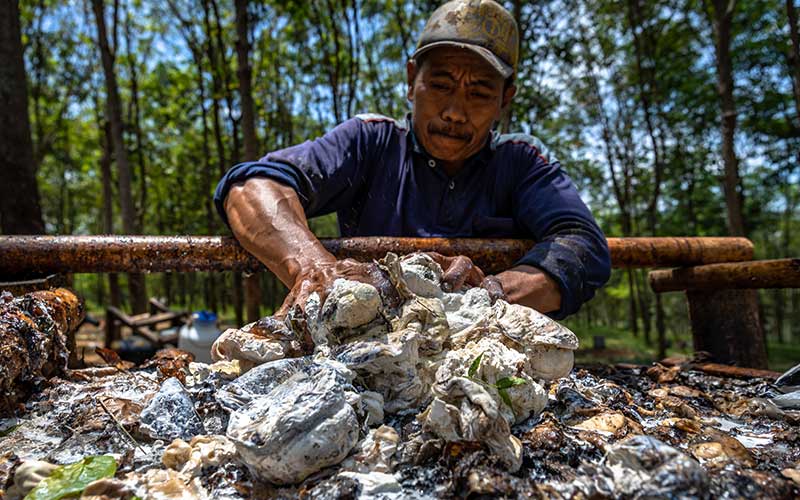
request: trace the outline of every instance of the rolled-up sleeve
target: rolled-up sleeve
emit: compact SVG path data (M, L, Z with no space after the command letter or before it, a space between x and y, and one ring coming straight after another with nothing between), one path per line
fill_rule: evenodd
M367 175L364 169L369 139L363 121L353 118L341 124L320 138L268 154L259 161L241 163L231 168L218 183L214 197L215 206L223 221L228 224L227 216L224 209L224 202L232 186L255 177L269 178L293 188L297 193L308 218L333 212L349 205Z
M609 250L606 239L587 206L580 197L572 181L563 171L557 161L550 162L533 147L519 151L519 183L513 201L516 222L538 242L516 265L529 265L541 269L556 281L561 290L561 306L559 310L548 314L557 320L577 312L581 305L592 298L597 290L609 280L611 267Z

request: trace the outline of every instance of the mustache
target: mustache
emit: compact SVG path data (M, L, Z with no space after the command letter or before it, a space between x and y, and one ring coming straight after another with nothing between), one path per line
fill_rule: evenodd
M472 135L469 131L461 130L457 126L449 125L441 125L430 123L427 128L429 133L443 135L467 141L471 140Z

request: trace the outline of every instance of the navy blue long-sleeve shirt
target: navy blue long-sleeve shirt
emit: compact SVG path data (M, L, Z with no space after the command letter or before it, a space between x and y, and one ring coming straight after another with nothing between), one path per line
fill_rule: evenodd
M537 242L517 264L534 266L544 271L558 283L561 293L561 308L549 315L562 318L577 311L610 277L610 259L606 239L570 179L536 138L522 134L493 135L485 147L467 162L455 177L449 177L435 159L429 156L418 143L408 121L398 121L379 115L360 115L341 124L320 138L268 154L257 162L240 163L228 171L218 185L214 199L218 211L227 225L224 201L232 185L254 177L267 177L292 187L297 191L308 218L337 211L341 236L487 237L532 238Z

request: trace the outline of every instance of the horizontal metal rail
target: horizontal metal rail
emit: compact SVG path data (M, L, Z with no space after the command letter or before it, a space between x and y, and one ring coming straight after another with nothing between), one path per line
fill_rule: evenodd
M27 274L119 272L214 271L232 270L253 272L263 270L263 266L243 249L232 237L206 236L132 236L104 235L100 236L0 236L0 276L23 276ZM447 255L466 255L488 273L495 273L511 267L533 245L533 241L508 239L359 237L349 238L321 239L323 245L339 258L347 257L365 261L380 258L388 252L404 254L420 251L434 251ZM722 262L748 261L753 258L753 244L746 238L655 237L651 238L608 238L613 266L619 268L688 266Z

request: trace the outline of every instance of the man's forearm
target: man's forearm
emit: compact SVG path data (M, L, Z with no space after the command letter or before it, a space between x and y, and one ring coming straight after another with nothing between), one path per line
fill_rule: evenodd
M303 208L294 189L267 178L258 177L250 179L231 188L225 201L225 209L231 229L242 246L267 266L290 289L294 286L296 278L301 270L323 263L336 262L335 257L327 251L308 227Z
M520 265L501 273L496 276L500 283L509 302L518 304L533 308L540 312L545 313L556 311L561 307L561 296L558 284L544 272L532 266Z

